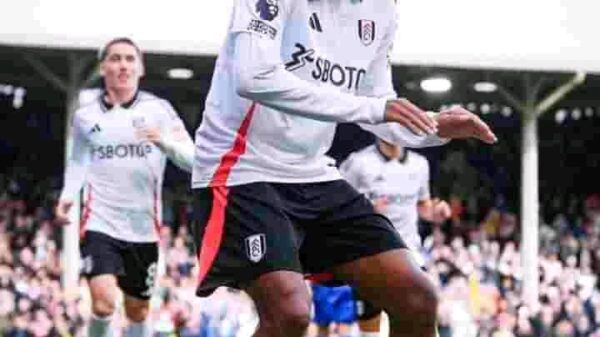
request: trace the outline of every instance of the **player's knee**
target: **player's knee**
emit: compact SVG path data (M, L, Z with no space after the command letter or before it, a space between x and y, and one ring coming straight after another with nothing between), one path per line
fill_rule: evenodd
M116 306L114 301L107 299L97 299L99 300L95 300L92 304L92 311L95 316L100 317L106 317L110 316L115 312Z
M438 304L438 295L433 284L428 280L425 282L420 282L415 284L408 292L404 291L403 292L402 300L394 303L388 311L391 320L397 319L424 322L435 322Z
M287 309L282 312L282 316L280 319L280 324L284 331L289 331L291 336L302 336L306 330L310 322L310 311L308 307L299 304L287 308Z
M300 296L289 296L289 297L281 301L278 310L270 310L270 315L263 315L264 320L260 323L271 328L278 329L286 333L286 336L303 336L310 322L310 301Z
M308 304L299 302L288 308L284 314L284 321L285 325L296 330L304 332L308 326L310 322L310 308Z
M145 307L138 307L127 310L126 314L129 320L133 322L137 323L145 321L148 315L149 309L147 306Z
M131 301L125 301L125 312L128 319L133 322L137 323L145 321L148 315L149 311L149 303L146 301L137 301L132 303Z

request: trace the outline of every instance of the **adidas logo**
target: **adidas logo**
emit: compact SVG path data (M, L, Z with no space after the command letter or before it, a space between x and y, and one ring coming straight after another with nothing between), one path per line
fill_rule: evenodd
M320 22L316 13L314 13L310 16L309 20L309 24L311 28L319 32L322 32L322 28Z
M100 132L101 130L100 126L98 126L100 125L96 123L92 129L91 129L89 133L91 134L96 132Z

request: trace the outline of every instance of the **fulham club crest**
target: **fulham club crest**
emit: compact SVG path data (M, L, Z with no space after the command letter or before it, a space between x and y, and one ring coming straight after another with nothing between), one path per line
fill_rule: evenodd
M245 239L246 253L249 260L255 263L259 262L264 256L266 252L266 239L264 234L257 234L249 236Z
M366 46L370 45L374 40L375 38L375 22L371 20L366 20L360 19L362 20L358 20L358 34L360 39L362 43Z
M143 116L139 116L141 117L136 117L132 118L132 126L137 129L139 129L143 128L145 124L145 120Z

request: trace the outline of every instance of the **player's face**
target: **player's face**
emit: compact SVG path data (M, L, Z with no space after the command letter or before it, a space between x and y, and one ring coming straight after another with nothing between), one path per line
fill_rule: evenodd
M101 71L107 89L120 90L136 90L139 84L139 80L143 74L143 65L140 56L135 47L127 43L115 43L109 47L107 54L101 64Z

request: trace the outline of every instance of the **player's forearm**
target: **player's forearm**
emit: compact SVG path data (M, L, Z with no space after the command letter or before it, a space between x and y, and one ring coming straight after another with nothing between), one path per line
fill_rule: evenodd
M360 97L341 92L331 87L321 87L301 79L286 70L281 62L269 61L269 51L261 49L261 38L242 33L236 37L236 62L239 66L239 74L237 86L238 95L279 111L322 121L343 122L360 122L372 124L382 122L384 117L386 100L372 97Z
M82 130L78 112L74 117L72 133L72 149L65 169L63 189L60 196L60 200L72 200L75 198L76 194L80 192L85 182L88 167L90 163L91 149L84 136Z
M389 143L399 145L406 147L417 148L440 146L449 142L449 139L440 138L437 134L423 135L416 135L407 128L397 123L386 123L374 125L360 123L359 126L365 130L371 132L379 138Z
M76 194L80 192L84 184L86 175L87 167L87 163L74 160L70 160L67 165L64 176L64 183L63 188L60 195L59 200L67 200L71 201L75 198Z
M191 173L192 171L194 155L195 148L193 142L188 138L182 141L178 141L164 137L158 145L168 158L177 166L181 169L187 172Z

